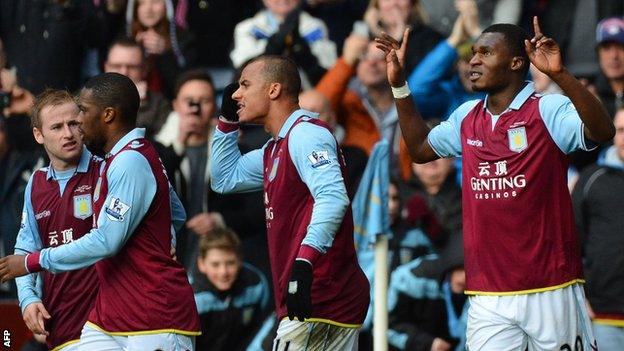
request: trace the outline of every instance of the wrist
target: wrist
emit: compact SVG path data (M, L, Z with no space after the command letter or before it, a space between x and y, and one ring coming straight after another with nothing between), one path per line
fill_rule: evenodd
M296 260L300 260L308 262L312 267L313 267L318 260L322 255L322 253L314 248L310 246L306 245L301 245Z
M40 252L38 251L33 253L32 253L25 256L25 267L29 274L30 273L38 272L42 270L42 268L40 264Z
M402 99L407 97L412 94L407 83L406 81L402 86L398 87L391 86L392 93L394 98L397 99Z
M237 122L228 121L223 117L219 117L219 121L217 127L221 132L226 133L228 133L239 130L239 126Z

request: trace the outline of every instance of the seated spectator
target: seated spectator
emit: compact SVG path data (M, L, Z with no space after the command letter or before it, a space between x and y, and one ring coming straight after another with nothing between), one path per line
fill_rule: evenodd
M169 99L173 98L173 90L176 78L179 73L188 67L192 67L196 59L196 55L192 37L186 32L176 26L174 19L174 8L171 0L129 0L127 5L126 20L126 35L136 40L143 48L147 56L146 66L148 86L150 90L162 92Z
M460 253L451 257L432 255L419 258L405 265L400 266L392 273L388 292L389 322L388 339L391 350L427 351L432 350L465 350L465 336L467 323L468 301L467 297L464 293L465 285L465 272L463 266L463 255Z
M146 79L146 70L142 48L139 44L130 39L120 39L113 42L109 49L107 57L104 65L104 71L122 74L128 77L134 82L138 89L141 100L136 122L138 127L142 127L146 128L146 136L151 139L163 126L171 110L171 106L167 100L161 93L149 90Z
M398 40L401 40L406 26L411 27L404 66L406 72L411 72L428 52L440 41L443 40L443 35L438 32L428 25L426 20L427 16L422 7L419 0L371 0L364 18L369 27L371 33L373 37L380 37L382 30Z
M252 266L242 262L240 242L236 234L228 228L217 228L201 238L200 244L200 255L197 260L199 271L194 277L193 285L197 307L200 317L202 328L202 335L197 337L197 350L232 351L245 350L262 325L265 317L269 298L269 287L264 275L257 269Z
M469 62L472 56L472 52L467 27L468 16L460 15L456 21L451 34L446 40L440 42L420 63L410 74L407 81L412 91L412 96L424 119L446 119L458 106L467 101L484 97L482 93L472 92L469 74L471 69Z
M300 8L301 0L264 0L265 10L260 11L253 17L237 24L235 28L234 47L230 55L235 68L239 68L251 59L263 54L286 55L293 59L305 74L303 82L304 86L313 87L320 79L326 70L334 64L336 59L336 48L334 43L328 39L328 34L326 26L322 21L311 16Z
M386 65L383 53L367 38L354 33L345 42L342 57L338 59L336 63L323 77L315 89L322 94L330 101L332 109L336 112L337 122L346 130L341 145L359 148L370 154L375 143L383 138L389 142L391 146L390 168L394 176L403 176L405 180L410 173L411 162L398 127L398 116L391 89L386 79Z

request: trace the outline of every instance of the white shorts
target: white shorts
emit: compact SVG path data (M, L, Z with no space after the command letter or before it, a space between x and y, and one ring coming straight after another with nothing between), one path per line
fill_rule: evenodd
M277 335L273 343L272 351L358 351L358 344L359 328L348 328L320 322L302 322L295 320L284 319L279 324L277 331Z
M597 350L596 343L592 330L590 320L587 313L583 289L580 284L574 284L564 288L548 291L528 294L504 296L471 296L468 316L467 337L467 348L471 351L496 350L514 351L535 350L588 351Z
M140 335L120 336L107 334L91 326L87 323L83 328L77 350L82 351L91 351L95 350L102 351L115 351L119 350L128 351L195 351L195 337L172 333L164 333Z
M79 341L73 341L65 346L58 348L52 349L55 351L78 351L79 349L78 347Z

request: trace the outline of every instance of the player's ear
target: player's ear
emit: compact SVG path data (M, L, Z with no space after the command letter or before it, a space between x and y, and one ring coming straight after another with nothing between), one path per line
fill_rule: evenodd
M115 109L111 107L107 107L103 110L102 114L102 118L103 116L104 123L109 124L113 122L118 115L118 111Z
M33 135L38 144L39 144L43 145L44 141L43 142L43 137L42 133L40 129L36 127L33 127Z
M269 98L272 100L278 99L282 92L282 84L280 83L271 83L269 87Z
M511 70L515 71L519 71L523 69L524 65L527 65L528 63L525 59L519 56L516 56L512 58L511 63Z

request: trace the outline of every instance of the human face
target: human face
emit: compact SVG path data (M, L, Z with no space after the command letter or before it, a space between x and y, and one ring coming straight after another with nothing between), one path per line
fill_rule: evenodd
M279 18L283 19L300 4L300 0L263 0L265 7L272 13Z
M127 47L119 45L115 45L110 50L106 61L104 67L106 73L112 72L124 75L130 78L135 84L139 82L143 79L144 72L143 61L141 50L137 47Z
M92 97L92 93L90 89L82 89L78 101L78 105L80 109L80 115L81 127L83 134L83 140L85 144L90 151L99 155L103 155L107 139L103 122L101 117L102 117L103 110Z
M453 159L442 158L423 164L413 164L412 167L414 172L420 181L425 187L427 189L439 189L444 182L451 171L453 166Z
M193 124L196 129L192 133L200 134L207 133L209 124L215 113L216 108L215 103L214 89L208 82L201 80L190 80L181 87L176 98L173 102L173 106L181 119L191 119L197 122Z
M509 78L512 72L511 67L513 57L506 46L504 34L498 33L490 33L489 32L481 35L473 45L473 56L470 61L470 80L472 84L472 90L493 93L503 89L509 85Z
M361 58L357 66L357 70L356 72L358 80L367 88L383 86L387 85L386 68L385 56L382 51L376 48L374 42L370 42L366 52Z
M256 61L246 66L242 72L239 81L239 88L233 93L232 97L238 104L239 109L237 111L240 123L254 123L263 124L269 112L269 108L271 99L270 94L270 84L266 80L262 71L264 67L265 63L261 61Z
M205 274L208 280L220 291L229 291L237 278L242 263L236 253L228 250L214 248L208 250L204 258L200 257L198 259L198 267L201 272Z
M619 110L616 114L614 118L614 124L616 131L613 141L615 146L617 150L618 155L621 160L624 161L624 110Z
M137 17L140 24L147 28L152 28L159 24L161 20L165 19L166 9L165 0L138 0L137 11Z
M398 190L395 184L390 183L388 193L389 197L389 201L388 203L390 220L393 225L399 216L401 208L400 199L399 195Z
M40 113L41 128L33 127L33 133L35 138L38 143L43 145L50 159L52 166L55 170L65 170L77 166L82 150L82 134L80 128L79 109L75 102L67 102L59 105L49 105L44 107Z
M398 25L407 24L408 19L410 15L412 8L412 0L378 0L378 6L381 23L385 26L394 26Z
M598 48L598 55L600 67L605 76L609 79L624 79L624 45L614 42L607 42L602 44Z

